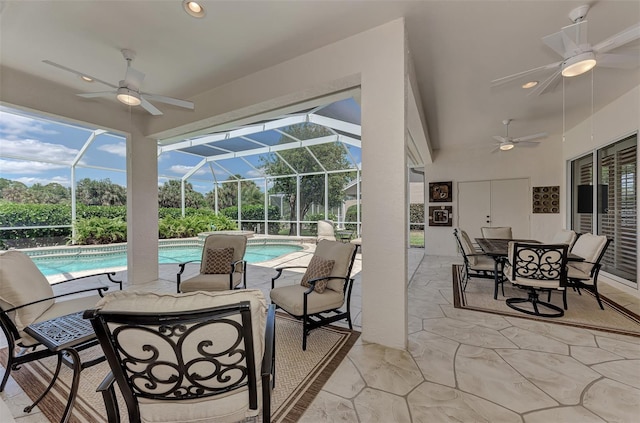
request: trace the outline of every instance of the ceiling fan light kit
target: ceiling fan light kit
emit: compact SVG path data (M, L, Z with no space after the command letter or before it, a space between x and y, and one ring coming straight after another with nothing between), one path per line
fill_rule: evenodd
M556 53L561 56L562 60L490 81L493 87L518 81L524 78L540 73L547 73L526 95L541 95L552 91L556 88L563 77L574 77L584 74L595 67L629 69L638 67L638 52L626 52L612 53L611 51L637 40L640 39L640 22L596 44L590 44L587 38L587 23L586 16L590 8L588 4L572 9L568 16L572 23L564 27L560 31L543 37L542 42Z
M70 68L47 60L42 61L45 63L76 75L86 82L98 82L111 88L113 90L76 94L84 98L111 97L115 95L115 99L128 106L140 106L152 115L157 116L164 114L149 101L159 102L187 109L193 110L194 106L193 102L139 91L146 74L137 70L131 66L131 62L135 59L136 53L129 49L123 49L121 52L127 64L125 77L116 85Z
M509 125L512 119L504 119L502 122L505 127L505 136L492 136L496 140L495 147L491 152L502 151L508 151L517 146L515 145L522 146L535 147L540 141L533 141L536 139L543 138L549 135L545 132L539 133L521 137L514 138L509 136Z
M577 76L589 71L595 67L597 62L595 56L593 52L586 52L575 56L568 59L563 63L562 76L565 77L572 77Z
M502 143L501 143L499 147L499 149L503 151L507 151L513 149L515 146L512 142L506 141Z
M138 93L125 87L120 87L122 88L118 88L116 98L121 102L126 105L131 106L137 106L141 104L141 100Z

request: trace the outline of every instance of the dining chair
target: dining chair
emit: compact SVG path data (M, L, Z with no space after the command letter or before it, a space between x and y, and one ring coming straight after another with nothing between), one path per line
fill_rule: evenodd
M465 290L468 282L471 277L494 279L495 265L495 261L481 252L476 250L466 232L463 230L456 228L454 231L454 236L458 245L458 247L463 257L464 268L463 275L463 291Z
M573 261L568 264L568 282L569 286L575 288L581 296L580 289L585 289L593 293L596 298L600 308L604 309L598 290L597 282L602 260L611 241L605 236L594 235L590 233L586 233L581 235L575 242L570 252L585 259L583 261L575 262Z
M512 232L512 227L481 227L481 230L483 238L498 239L513 239Z
M84 317L90 320L111 369L97 389L102 394L109 423L119 423L121 419L116 393L116 383L126 405L129 422L182 423L227 422L247 421L262 415L262 422L270 422L271 395L275 378L275 306L268 306L260 289L210 292L203 291L180 294L125 291L106 296L94 308L85 312Z
M316 243L323 239L332 241L336 241L335 230L333 221L329 220L318 220L317 223L317 232Z
M563 304L565 311L567 307L566 289L567 283L567 260L568 244L534 244L514 242L509 242L508 262L504 268L504 275L513 285L528 290L528 298L510 298L506 299L507 306L520 312L543 317L561 317L565 314L563 309L549 302L540 301L538 292L549 292L553 290L561 291L563 295ZM530 307L524 307L524 303L530 303Z
M176 276L177 292L208 291L233 290L242 284L246 289L246 262L244 258L248 238L242 234L210 234L205 238L201 260L195 260L179 263L179 270ZM182 282L182 279L187 263L200 262L200 270L198 274Z

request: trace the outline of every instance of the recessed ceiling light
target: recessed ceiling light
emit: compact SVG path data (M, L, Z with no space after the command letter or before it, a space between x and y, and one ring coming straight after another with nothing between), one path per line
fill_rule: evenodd
M185 11L191 16L197 18L203 18L206 14L206 13L202 5L196 1L190 0L183 0L182 4Z
M536 81L530 81L522 85L522 87L523 89L527 89L535 87L540 82Z

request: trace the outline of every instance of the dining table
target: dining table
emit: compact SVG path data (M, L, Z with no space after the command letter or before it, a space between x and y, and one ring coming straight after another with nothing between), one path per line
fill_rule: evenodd
M475 238L476 243L479 245L484 254L494 259L494 299L497 299L498 291L498 287L502 284L503 294L504 296L504 286L503 288L504 278L503 271L505 262L508 260L508 247L510 242L526 243L533 244L542 244L542 242L537 240L523 239L508 239L486 238ZM584 258L573 253L569 252L567 256L567 261L584 261Z

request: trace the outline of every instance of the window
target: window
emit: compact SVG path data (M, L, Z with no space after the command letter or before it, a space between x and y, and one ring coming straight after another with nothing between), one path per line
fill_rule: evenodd
M571 212L572 229L580 233L590 232L608 236L612 241L602 261L603 271L624 279L632 283L637 283L637 189L636 181L637 169L637 134L598 150L593 154L586 155L571 162L572 193Z

